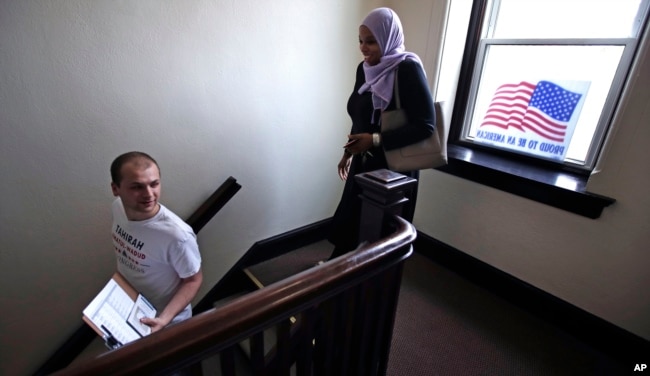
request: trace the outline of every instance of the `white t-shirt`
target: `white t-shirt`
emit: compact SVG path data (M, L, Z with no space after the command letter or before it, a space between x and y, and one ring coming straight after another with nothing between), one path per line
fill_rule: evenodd
M200 270L201 259L195 235L191 227L176 215L161 204L159 212L152 218L141 221L129 221L126 216L121 199L119 197L113 202L112 209L113 215L112 238L117 260L117 269L129 282L155 306L159 313L164 309L176 292L183 278L187 278L195 274ZM178 322L191 317L191 304L184 309L171 322Z

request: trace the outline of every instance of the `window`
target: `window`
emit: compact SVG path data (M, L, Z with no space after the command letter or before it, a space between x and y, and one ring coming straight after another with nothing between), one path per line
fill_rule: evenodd
M498 179L510 174L555 188L584 194L587 177L594 168L628 75L644 28L647 23L649 0L467 0L451 0L439 82L436 92L436 101L452 101L450 145L450 157L490 169L498 169ZM484 182L494 186L496 177L482 171ZM451 163L447 171L463 175L458 166ZM519 187L525 197L531 187ZM543 190L544 186L536 186L533 191Z

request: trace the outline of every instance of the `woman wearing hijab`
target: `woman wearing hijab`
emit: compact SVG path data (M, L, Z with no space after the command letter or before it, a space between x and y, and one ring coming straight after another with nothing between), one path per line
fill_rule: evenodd
M334 215L331 233L328 239L335 247L331 259L355 249L358 244L361 202L358 196L361 192L353 176L360 173L389 168L383 151L399 148L426 139L432 135L435 124L435 112L432 98L420 58L414 53L405 51L402 25L396 13L388 8L379 8L370 12L359 27L359 43L364 59L357 67L355 86L347 104L347 109L352 121L352 128L342 157L338 165L338 172L341 179L345 181L345 187L339 204ZM381 112L395 110L394 87L396 74L398 78L398 87L401 106L406 113L409 125L391 131L381 132ZM403 207L402 217L409 221L413 220L417 190L417 185L408 196L409 201ZM418 179L419 171L413 171L402 174Z

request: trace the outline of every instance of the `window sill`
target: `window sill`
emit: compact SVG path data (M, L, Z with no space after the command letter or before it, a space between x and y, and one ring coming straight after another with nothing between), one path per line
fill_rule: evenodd
M587 176L569 172L534 166L502 157L497 156L458 145L448 144L448 165L437 169L443 172L548 205L593 219L599 218L604 208L614 203L615 199L591 193L586 191Z

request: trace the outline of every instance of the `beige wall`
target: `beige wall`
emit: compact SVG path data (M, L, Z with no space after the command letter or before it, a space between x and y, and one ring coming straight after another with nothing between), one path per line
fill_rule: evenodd
M4 312L0 325L0 374L29 374L79 325L81 310L109 277L115 265L109 246L110 204L108 165L117 154L134 149L149 151L162 165L164 188L162 201L185 218L227 177L233 175L244 187L200 234L207 289L256 241L329 217L343 188L335 173L341 143L350 126L345 107L360 56L357 49L357 25L366 12L381 2L333 0L260 2L251 0L91 1L0 1L0 175L0 238L0 302ZM649 256L650 203L647 195L648 117L648 59L643 57L626 106L617 119L617 131L592 190L619 200L597 220L591 220L434 171L423 172L415 224L421 231L639 335L650 339ZM436 40L430 36L445 9L440 0L421 0L394 4L404 23L407 47L423 56L431 80L435 74L437 57Z
M244 187L199 235L205 273L204 294L254 242L330 217L343 187L335 170L350 123L344 108L360 57L356 40L359 20L376 4L371 1L323 0L299 2L284 0L265 2L248 0L94 1L5 0L0 2L0 165L1 245L0 254L0 298L3 314L0 324L0 375L29 374L80 324L81 311L109 277L116 266L109 239L111 193L108 167L115 155L134 149L150 152L161 164L163 180L162 202L185 218L231 174Z

